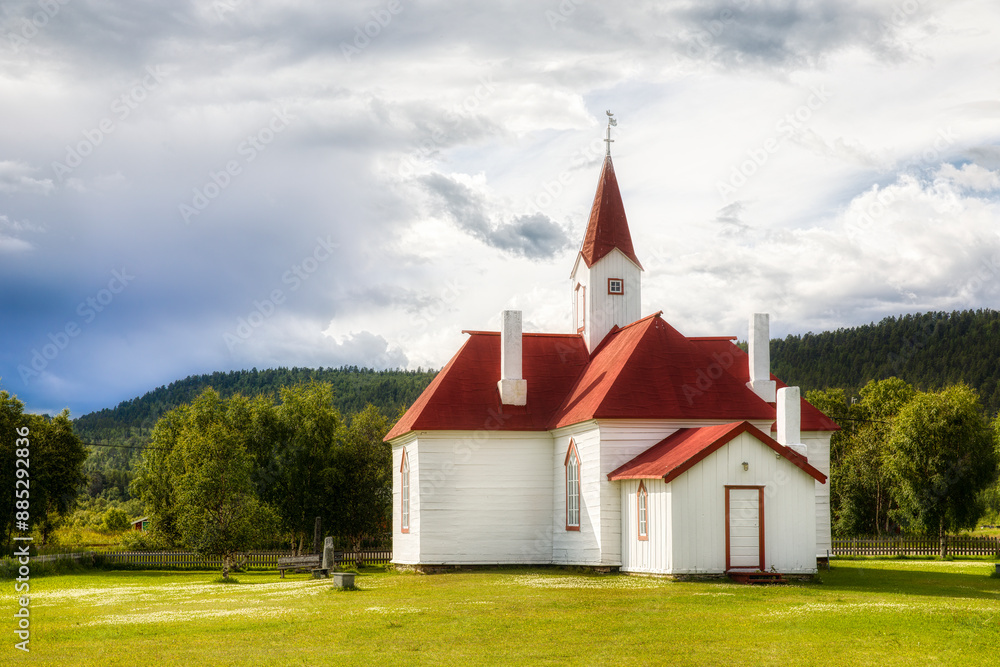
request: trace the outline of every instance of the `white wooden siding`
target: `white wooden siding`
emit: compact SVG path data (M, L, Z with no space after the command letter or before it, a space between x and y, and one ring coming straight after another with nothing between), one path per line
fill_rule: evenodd
M393 512L392 516L393 538L393 562L401 564L420 564L420 501L418 492L420 475L417 440L415 436L407 436L394 442L392 450L393 490ZM401 493L400 470L404 448L407 453L410 469L410 528L408 533L401 533Z
M419 496L420 563L432 564L550 563L552 559L551 510L553 504L551 479L552 439L547 433L496 432L477 438L475 433L452 431L419 436L420 475Z
M623 564L622 539L622 509L619 482L608 482L607 475L676 431L679 425L661 420L598 420L601 450L600 504L602 564L615 566Z
M595 422L591 421L566 429L560 429L554 440L551 463L550 484L553 491L551 507L552 562L556 564L589 565L602 565L601 542L601 479L599 430ZM580 530L571 532L566 529L565 460L571 438L574 442L580 459Z
M620 488L620 501L622 509L622 572L670 573L671 569L669 544L671 524L668 519L670 515L670 496L667 485L660 479L643 480L647 494L648 540L638 540L637 506L636 497L640 480L626 480L616 483Z
M764 486L765 568L773 567L784 573L815 573L815 492L812 478L745 432L706 458L669 484L671 496L671 516L674 539L670 544L673 573L722 573L725 569L725 485ZM743 471L743 461L748 463L749 470Z
M807 447L807 455L809 463L827 476L827 481L824 485L815 481L816 505L816 526L817 534L816 541L817 557L827 557L832 550L830 495L830 444L831 432L803 432L801 437L802 441Z
M616 323L621 328L641 318L641 270L619 250L614 249L594 264L585 277L579 268L577 281L583 284L587 279L587 335L588 349L593 350ZM623 280L624 293L619 295L608 295L608 278L618 278ZM586 269L585 265L581 260L580 264Z

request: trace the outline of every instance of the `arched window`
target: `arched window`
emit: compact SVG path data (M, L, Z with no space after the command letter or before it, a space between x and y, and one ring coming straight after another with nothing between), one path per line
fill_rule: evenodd
M578 333L583 333L586 325L586 287L578 283L575 289L575 302L576 324Z
M401 475L401 516L400 529L402 533L408 533L410 525L410 468L406 449L402 449L402 460L400 469Z
M638 531L638 540L643 541L648 540L648 516L647 493L644 484L641 480L637 492L637 509Z
M580 461L574 441L571 439L564 464L566 473L566 530L580 531L581 486L580 481Z

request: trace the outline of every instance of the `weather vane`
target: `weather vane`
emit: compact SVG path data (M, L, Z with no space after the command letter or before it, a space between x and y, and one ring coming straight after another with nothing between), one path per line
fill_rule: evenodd
M608 117L608 121L607 134L605 141L607 145L606 156L610 158L610 143L615 142L610 136L610 130L612 126L617 126L617 122L615 118L613 113L609 110L607 110L606 113Z

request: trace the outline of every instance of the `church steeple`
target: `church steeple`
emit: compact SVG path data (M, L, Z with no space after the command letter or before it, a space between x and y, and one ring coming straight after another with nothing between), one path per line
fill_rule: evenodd
M602 168L583 243L572 272L574 330L584 336L588 349L592 351L615 325L621 327L640 319L641 301L640 279L643 269L635 253L618 184L610 154L610 128L616 124L610 110L607 139L608 149Z
M615 248L619 250L642 270L642 266L635 253L619 188L611 157L607 155L603 164L582 247L581 254L588 267L592 267L594 263L602 258Z

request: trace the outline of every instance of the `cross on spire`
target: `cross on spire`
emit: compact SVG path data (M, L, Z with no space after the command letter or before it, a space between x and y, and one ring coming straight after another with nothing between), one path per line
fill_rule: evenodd
M617 126L617 122L615 118L613 113L609 110L607 110L606 113L608 117L607 135L605 141L607 145L606 153L606 157L610 157L610 143L614 142L610 135L610 130L612 126Z

